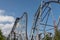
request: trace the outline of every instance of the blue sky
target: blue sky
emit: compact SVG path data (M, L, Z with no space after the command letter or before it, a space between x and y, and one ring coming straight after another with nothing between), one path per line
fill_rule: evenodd
M12 20L16 19L17 17L21 17L24 12L27 12L28 14L28 35L30 33L32 25L33 17L35 16L33 16L37 10L41 2L41 0L0 0L0 10L4 11L4 13L1 12L0 14L2 14L4 19L4 16L9 19L10 18L12 18ZM58 8L56 4L52 5L50 6L52 6L52 10L55 10L51 12L56 13L54 14L55 16L55 18L57 21L59 16L60 12L59 6L60 7L59 5ZM8 21L13 22L11 20ZM51 20L50 18L49 22ZM51 21L50 24L52 23ZM1 21L0 23L1 25ZM7 28L6 30L8 30ZM57 11L57 10L58 10L59 11ZM2 15L0 15L0 16L1 16ZM4 21L4 20L3 19L3 21ZM8 25L9 27L9 24ZM56 11L56 12L55 12L55 11Z
M32 26L33 15L34 15L40 4L41 0L0 0L0 10L4 10L6 12L1 15L7 16L5 15L9 16L13 16L14 18L21 17L24 12L27 12L28 14L28 32L29 34L31 30L30 30ZM1 22L0 21L0 23L1 23ZM6 30L7 30L7 29L6 28Z
M7 15L12 15L12 13L15 13L13 15L16 17L20 17L18 16L22 15L22 13L26 11L27 13L28 11L29 15L35 14L32 12L35 12L38 7L40 3L40 0L0 0L0 9L6 10L8 12L13 12L9 14Z

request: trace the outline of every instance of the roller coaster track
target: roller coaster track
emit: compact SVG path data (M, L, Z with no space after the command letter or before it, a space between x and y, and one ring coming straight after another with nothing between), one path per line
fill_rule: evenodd
M25 29L26 35L26 39L24 40L28 40L27 33L27 26L28 16L26 12L24 12L24 13L20 18L16 18L15 22L11 31L9 35L8 36L7 40L11 40L9 39L11 35L11 34L15 34L14 30L16 29L18 23L22 18L23 20L24 15L25 17L26 24L25 22L26 27L25 25L26 31ZM14 35L14 40L16 40L15 36ZM23 30L23 29L22 28L22 30Z
M31 32L32 30L31 34L32 32L31 40L34 40L34 34L37 29L37 23L40 22L40 24L40 25L45 25L44 29L44 33L45 31L46 26L48 26L55 27L52 25L47 24L48 20L50 14L48 12L52 11L51 10L51 8L49 6L50 3L55 3L60 4L60 1L58 0L51 0L47 2L44 2L43 0L43 4L40 5L36 13L35 13L33 27L32 25L32 29ZM46 8L50 8L49 9L46 14L45 14L43 18L42 17L46 9ZM47 15L46 23L44 24L45 23L41 23L42 22L44 21L44 17L45 19ZM58 22L57 26L59 24ZM44 35L45 37L45 32ZM53 27L52 29L54 29ZM51 30L50 28L49 30ZM38 21L39 20L41 21Z
M39 30L44 31L43 35L44 34L44 37L45 37L45 32L54 29L54 26L53 25L47 24L48 23L48 18L49 18L49 16L52 9L51 8L49 5L50 5L50 3L57 3L57 4L60 4L60 1L59 0L56 0L56 1L55 0L50 0L50 1L46 2L43 1L43 4L41 4L37 10L34 16L34 21L32 26L32 29L31 29L31 39L30 40L36 40L36 39L34 39L35 33L38 33L36 32L39 29L37 28L37 24L40 27L39 25L43 25L44 26L44 30L41 30L40 28ZM24 39L24 40L28 40L28 37L27 37L27 22L28 22L28 16L27 13L25 11L24 14L20 18L16 18L15 23L14 23L13 27L7 38L7 40L10 40L10 36L13 34L14 34L14 37L13 40L16 40L16 37L15 37L15 31L14 31L16 28L18 23L19 23L20 20L23 19L23 16L25 19L24 20L25 20L25 28L26 28L26 30L25 31L26 33L25 35L26 35L26 39ZM50 26L50 27L53 27L53 28L46 30L46 26ZM47 12L45 13L44 17L43 15L45 11L48 8ZM47 19L45 20L45 23L42 23L44 21L45 18ZM60 20L57 25L59 25ZM47 18L46 18L47 15ZM23 40L23 39L20 39ZM25 16L25 17L24 16ZM38 39L37 40L38 40ZM40 39L39 40L40 40Z

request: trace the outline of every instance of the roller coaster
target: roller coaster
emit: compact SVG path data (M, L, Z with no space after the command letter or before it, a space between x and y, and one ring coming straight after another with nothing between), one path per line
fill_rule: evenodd
M7 38L7 40L42 40L43 40L44 37L44 39L45 40L46 33L47 34L48 33L49 35L53 35L54 33L55 32L50 32L49 31L53 30L54 31L56 27L54 26L55 25L55 21L53 18L53 14L51 14L52 9L50 5L52 3L56 3L60 5L60 0L50 0L46 2L44 1L43 0L36 12L34 16L33 23L31 30L30 37L28 37L27 30L28 19L28 15L25 11L24 13L20 18L16 18L15 22L12 29ZM51 18L52 16L53 22L52 22L54 25L49 24L48 21L50 16ZM60 18L59 21L57 24L57 27L60 23ZM53 38L51 39L53 40ZM30 38L31 39L29 39L29 38ZM48 31L48 32L47 32L47 31Z
M17 39L21 38L21 40L28 40L27 35L27 18L28 16L26 12L24 12L24 13L20 18L16 18L14 25L12 29L12 30L8 36L7 40L19 40ZM24 39L20 37L22 37L22 36L23 34ZM22 29L23 29L23 30L22 31ZM17 35L18 35L18 36L17 37Z

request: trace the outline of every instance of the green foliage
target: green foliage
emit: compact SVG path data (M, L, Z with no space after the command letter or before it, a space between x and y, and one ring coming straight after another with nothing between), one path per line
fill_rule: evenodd
M52 40L52 37L47 34L45 37L45 40Z
M52 40L52 39L53 38L53 40L59 40L60 40L60 29L59 31L57 26L56 25L55 32L54 38L52 36L51 38L50 35L47 34L45 37L45 40Z
M1 29L0 31L0 40L5 40L5 38L2 34Z
M55 31L55 33L54 40L60 40L60 30L59 32L57 28Z

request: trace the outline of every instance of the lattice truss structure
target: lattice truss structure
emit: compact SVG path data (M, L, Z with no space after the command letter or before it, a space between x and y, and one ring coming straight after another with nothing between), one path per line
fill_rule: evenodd
M34 16L33 23L31 31L31 36L30 34L31 39L29 40L42 40L42 38L45 38L46 34L50 34L48 35L53 36L55 28L54 25L55 25L54 16L52 15L55 15L51 12L53 12L50 4L52 3L56 3L60 5L60 1L58 0L50 0L46 2L44 1L41 3L37 11ZM28 16L26 12L24 12L24 13L20 18L16 18L14 25L10 33L7 38L7 40L28 40L27 33L27 23L28 19L27 21ZM60 18L57 24L58 27L60 23L60 22Z
M60 5L60 1L58 0L50 0L46 2L44 1L43 0L39 7L37 11L34 16L33 25L31 31L31 36L30 34L31 39L29 40L43 40L43 37L45 39L46 34L50 34L48 35L53 36L54 34L55 29L54 25L56 24L54 17L54 16L51 5L54 3L58 5ZM57 24L58 27L60 23L60 22L60 18ZM56 14L56 16L57 16L57 15Z
M16 18L15 22L11 31L9 35L8 36L7 40L27 40L27 18L28 16L26 12L24 12L24 13L20 18Z

